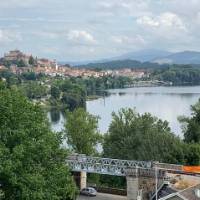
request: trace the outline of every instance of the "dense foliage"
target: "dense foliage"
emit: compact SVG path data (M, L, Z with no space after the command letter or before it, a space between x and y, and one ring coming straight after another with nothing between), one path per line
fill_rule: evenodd
M190 66L178 65L174 65L176 66L172 66L165 68L156 70L151 74L150 79L154 79L167 82L172 82L174 86L175 85L199 85L200 83L200 68Z
M78 66L77 67L81 68L98 69L120 69L124 68L139 69L148 69L161 68L169 66L170 65L166 64L160 65L156 63L146 62L143 63L139 61L133 60L127 59L129 60L118 60L110 61L99 63L90 63L86 65Z
M13 89L12 90L2 89L0 91L0 171L0 194L2 200L49 200L56 200L60 199L65 200L75 199L76 188L65 162L67 151L61 147L62 141L62 135L54 133L50 130L46 119L39 106L34 105L30 102L18 92Z
M191 110L192 112L191 117L184 117L179 118L180 122L182 122L183 125L184 139L186 143L200 143L200 99L195 105L191 106Z
M140 115L135 110L129 109L122 109L117 113L112 113L112 121L109 128L108 133L105 135L103 149L103 156L108 157L122 159L133 160L156 161L170 163L184 163L185 155L183 142L177 137L171 133L170 129L167 122L156 118L147 113ZM114 187L126 188L126 180L121 177L114 177L103 175L100 179L101 184Z
M184 158L181 140L171 133L170 129L167 122L156 118L147 113L141 115L135 112L135 110L129 109L123 109L117 114L113 112L113 118L109 128L109 132L105 135L104 152L104 156L115 158L127 159L132 160L151 160L169 163L182 163L184 160Z
M105 90L110 89L119 88L123 88L132 83L132 79L131 79L127 77L116 77L108 76L106 77L102 77L96 78L92 77L86 78L67 78L63 80L62 78L56 77L50 84L51 88L49 93L51 97L50 102L52 106L61 106L66 108L72 111L77 108L85 108L86 106L86 101L87 97L93 96L101 96L106 94Z
M98 131L98 117L92 115L87 112L84 109L80 108L73 111L74 112L70 112L67 114L66 127L66 134L68 143L76 153L84 154L89 155L95 155L97 146L101 140L101 136Z
M80 107L85 108L86 104L86 94L85 89L83 85L77 83L73 83L71 80L67 79L63 80L61 79L57 79L51 84L51 88L50 92L51 96L51 105L54 106L61 105L71 111L72 111L75 109Z
M185 152L186 156L186 160L187 164L192 165L200 165L200 99L195 105L191 106L191 117L180 117L179 119L183 126L184 140L186 144Z
M184 152L185 154L185 163L188 165L195 166L199 166L200 164L200 144L198 143L188 143L190 144L185 144Z
M21 89L25 96L26 96L30 99L40 99L46 97L47 93L47 87L37 82L32 81L27 83L26 83L19 87Z
M92 77L87 79L85 79L83 83L87 89L87 94L91 95L94 94L99 94L101 95L103 91L108 90L106 89L124 88L128 85L132 83L133 80L131 78L127 77L117 76L119 77L107 76L105 77L96 78Z

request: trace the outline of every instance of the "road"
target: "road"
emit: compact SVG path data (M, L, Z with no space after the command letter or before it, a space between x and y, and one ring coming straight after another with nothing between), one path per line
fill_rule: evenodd
M96 197L92 197L82 196L78 197L78 199L76 200L127 200L127 198L123 196L121 196L106 194L98 193Z

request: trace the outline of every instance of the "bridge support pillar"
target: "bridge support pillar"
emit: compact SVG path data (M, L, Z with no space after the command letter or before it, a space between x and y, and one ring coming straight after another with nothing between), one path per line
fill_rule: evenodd
M82 172L84 171L80 172L80 190L82 190L82 189L87 187L87 172Z
M139 178L137 177L132 176L128 176L126 177L127 183L127 199L130 200L138 200L139 184Z

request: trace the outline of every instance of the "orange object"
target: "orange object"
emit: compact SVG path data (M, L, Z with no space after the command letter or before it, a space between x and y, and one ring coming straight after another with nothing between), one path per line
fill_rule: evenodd
M196 173L200 173L200 166L183 166L183 171L185 172Z

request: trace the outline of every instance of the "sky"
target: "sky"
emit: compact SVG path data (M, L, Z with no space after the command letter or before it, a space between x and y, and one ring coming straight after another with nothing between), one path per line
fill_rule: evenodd
M36 56L41 57L45 57L62 61L72 61L95 60L113 57L129 52L147 49L158 49L172 51L195 50L200 52L200 0L104 0L0 0L0 56L9 51L15 49L19 49L27 53L31 53Z

